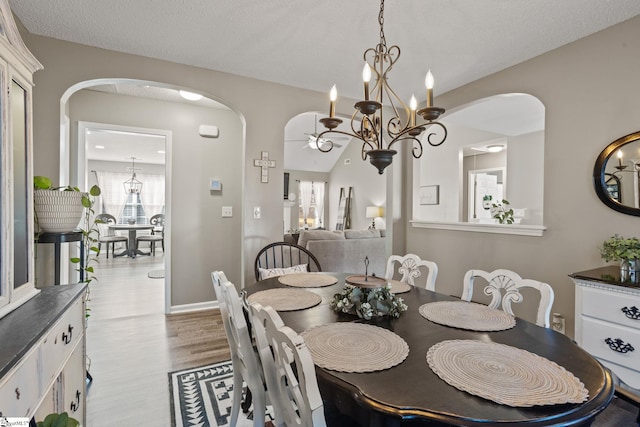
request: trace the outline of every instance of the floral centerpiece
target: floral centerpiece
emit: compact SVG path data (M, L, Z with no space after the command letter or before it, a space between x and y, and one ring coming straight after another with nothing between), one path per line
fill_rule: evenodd
M395 296L390 290L388 282L385 287L368 288L364 288L348 285L341 292L334 295L330 305L333 311L351 314L356 314L361 318L368 320L374 317L387 316L398 318L402 312L406 311L408 307L404 304L403 299Z
M617 261L621 263L621 270L639 271L640 267L640 241L637 237L626 238L616 234L605 241L604 241L600 249L601 257L606 261Z

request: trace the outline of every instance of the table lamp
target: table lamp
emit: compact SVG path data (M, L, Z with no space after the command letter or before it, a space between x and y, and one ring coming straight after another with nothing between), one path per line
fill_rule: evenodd
M370 206L366 207L366 218L372 220L371 226L368 228L372 229L375 229L375 219L382 216L382 208L377 206Z

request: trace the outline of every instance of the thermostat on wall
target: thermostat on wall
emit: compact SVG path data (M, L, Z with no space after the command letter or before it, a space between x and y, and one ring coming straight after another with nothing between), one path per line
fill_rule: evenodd
M200 136L208 138L218 138L219 134L219 129L217 126L209 125L200 125L199 128L199 132Z
M223 189L221 188L222 184L221 181L216 179L210 179L210 188L209 186L210 191L220 191Z

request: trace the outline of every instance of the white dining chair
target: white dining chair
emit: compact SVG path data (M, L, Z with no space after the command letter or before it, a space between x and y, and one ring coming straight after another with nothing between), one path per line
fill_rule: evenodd
M402 275L400 281L416 287L416 280L424 275L422 270L426 270L426 276L424 282L420 281L422 287L435 292L435 284L438 272L438 268L435 262L420 259L416 254L408 254L404 256L392 255L388 258L385 276L385 279L389 280L393 279L396 265L398 266L398 273Z
M242 388L244 382L251 392L253 403L253 427L264 427L265 421L266 394L262 371L259 360L251 341L250 334L244 313L242 301L234 285L228 280L222 271L214 271L212 275L213 285L219 305L230 350L233 369L233 395L230 426L235 427L237 423L242 397Z
M462 300L471 301L473 296L473 290L475 279L479 277L488 282L484 288L484 294L492 297L489 307L498 309L499 308L513 316L512 303L521 303L524 298L520 290L523 288L532 288L537 289L540 293L540 301L537 309L536 324L548 328L550 325L550 314L554 299L554 292L550 285L546 283L530 279L524 279L518 274L512 271L504 269L498 269L491 272L473 269L466 272L464 278Z
M264 307L257 303L249 305L251 322L262 365L270 401L274 408L276 426L326 427L323 402L318 387L314 364L310 353L301 336L288 327L284 325L280 317L272 307Z

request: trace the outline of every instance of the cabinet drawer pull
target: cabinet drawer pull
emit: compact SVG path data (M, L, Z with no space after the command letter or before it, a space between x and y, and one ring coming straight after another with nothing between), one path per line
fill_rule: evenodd
M76 412L79 408L81 392L78 390L77 389L75 397L75 401L70 403L70 409L72 412Z
M68 336L66 332L63 332L62 335L62 339L64 343L64 344L68 344L71 342L73 330L73 325L72 327L69 323L68 330Z
M621 353L625 353L632 352L636 349L629 343L625 343L622 339L618 338L615 339L607 338L604 340L611 350Z
M16 400L20 400L20 393L21 395L19 388L16 388L15 390Z
M635 306L631 306L633 307L629 308L625 306L621 310L625 315L628 318L634 320L640 320L640 310Z

